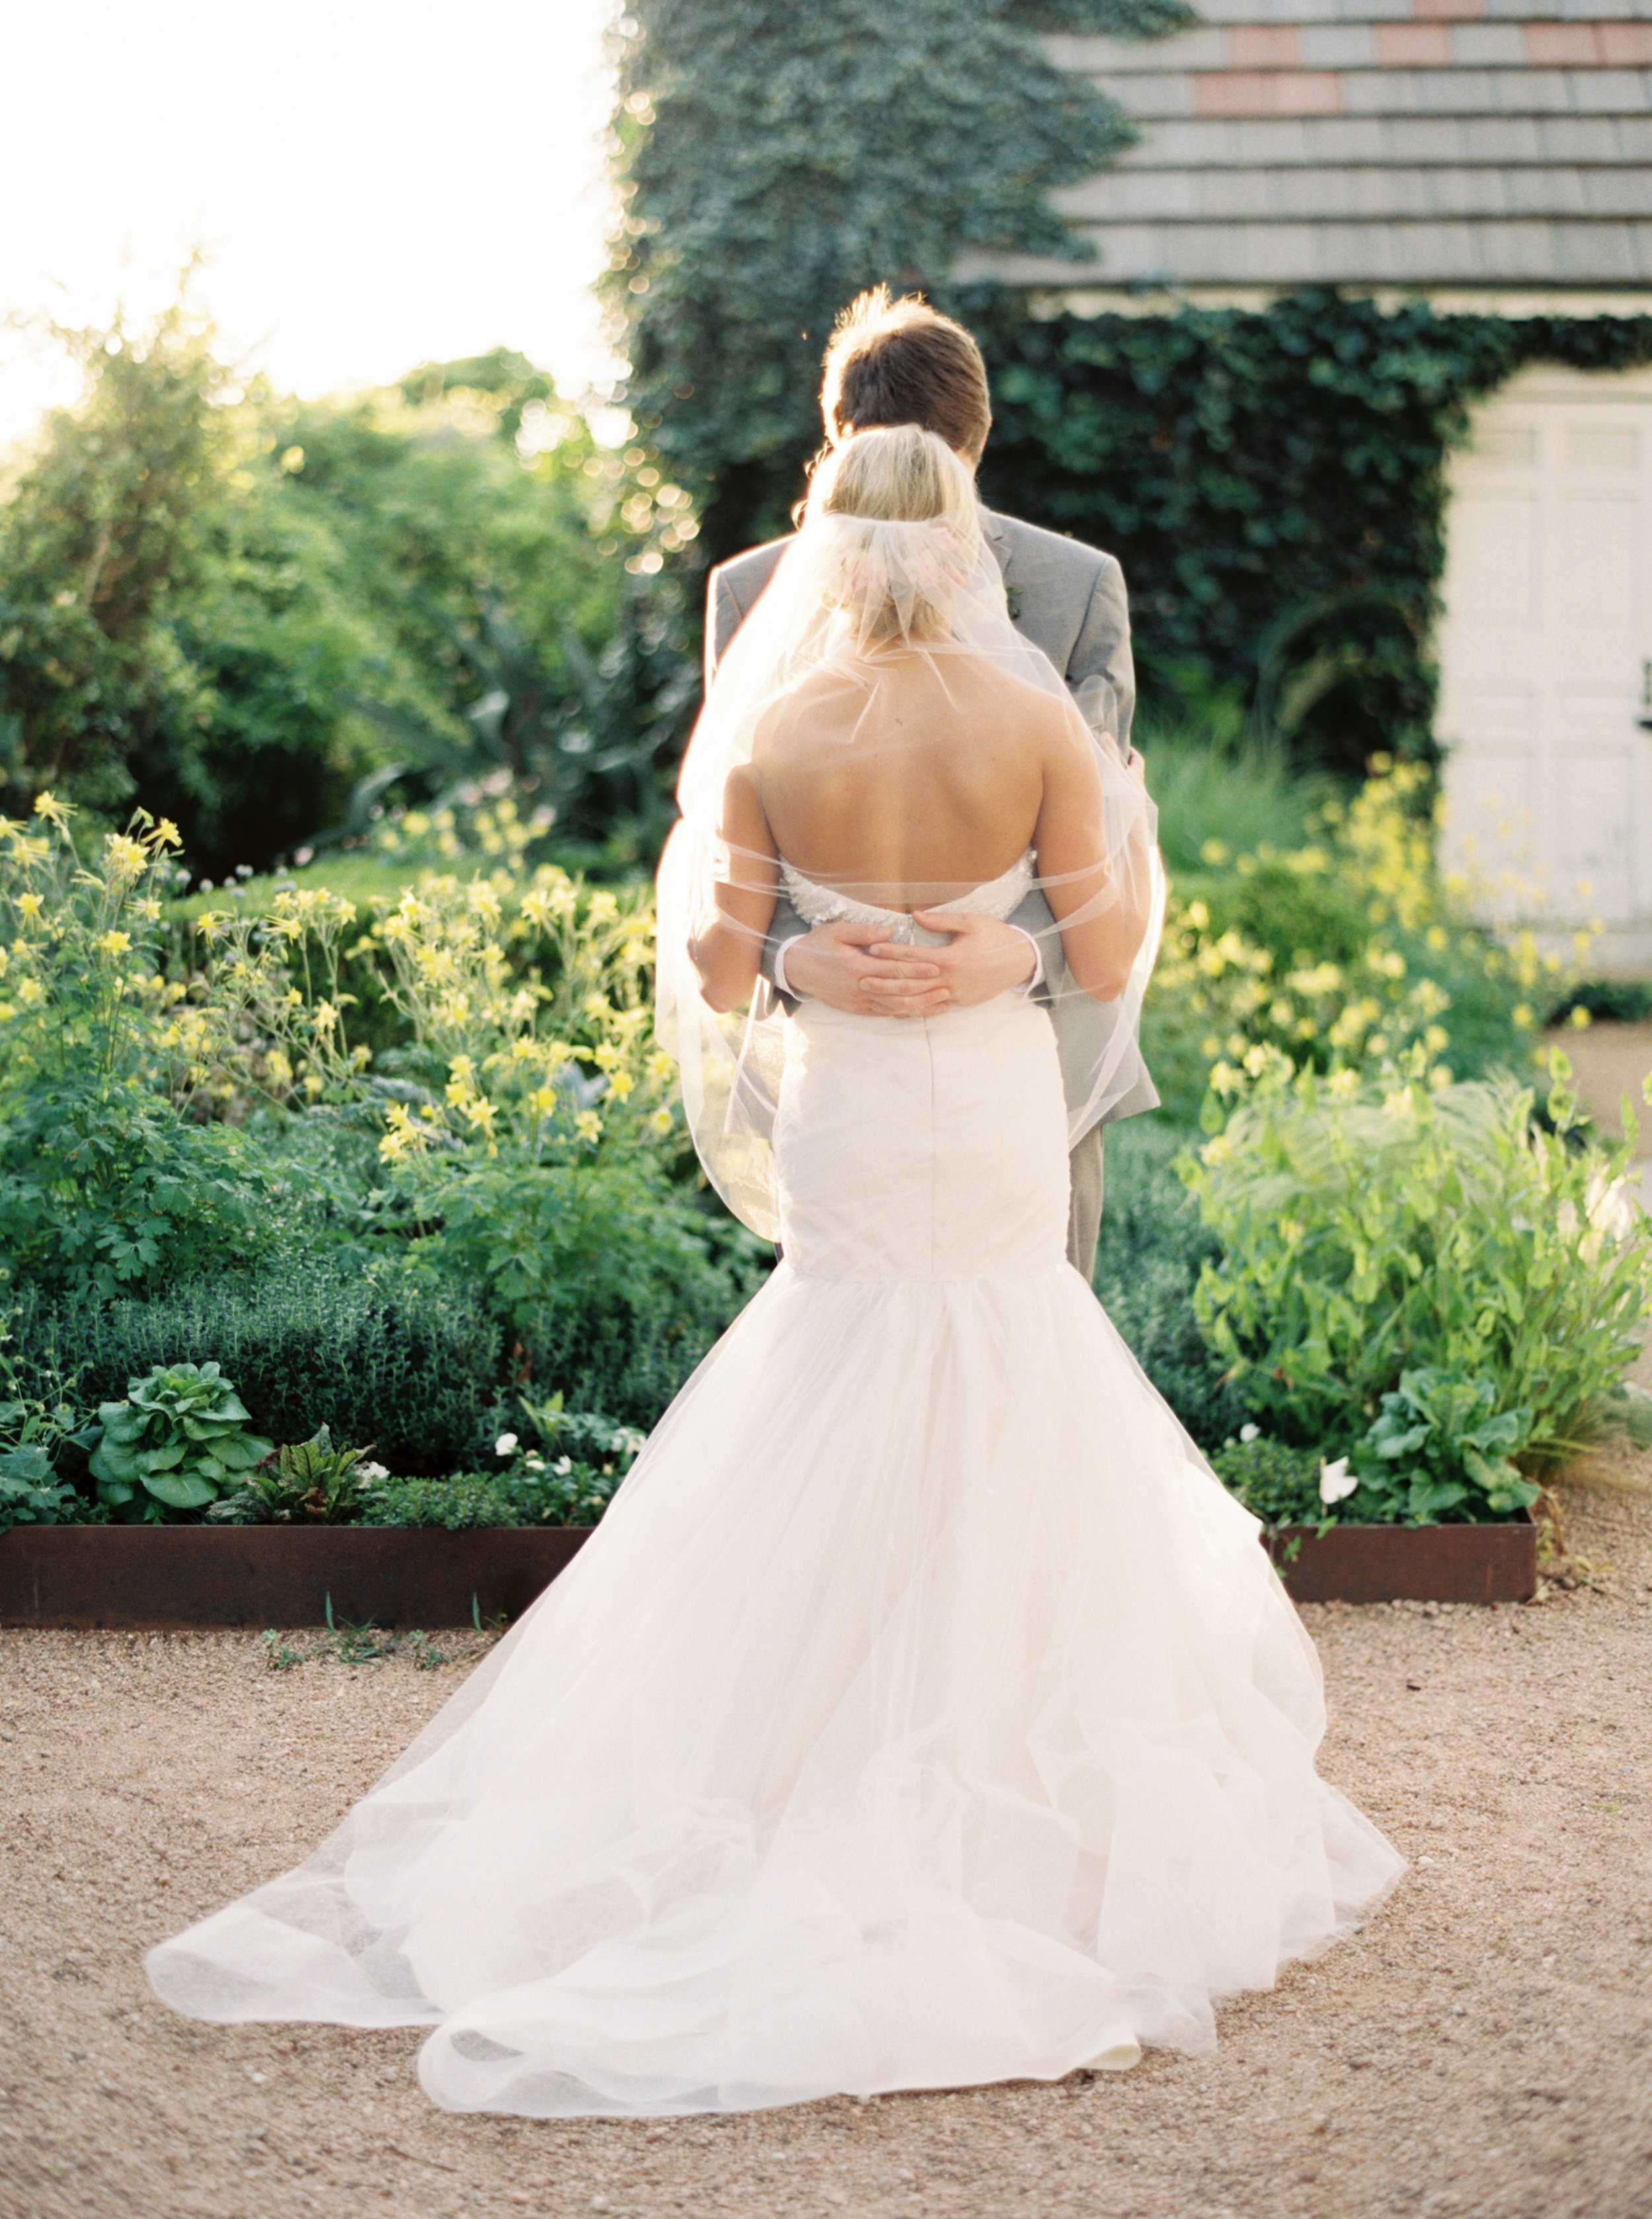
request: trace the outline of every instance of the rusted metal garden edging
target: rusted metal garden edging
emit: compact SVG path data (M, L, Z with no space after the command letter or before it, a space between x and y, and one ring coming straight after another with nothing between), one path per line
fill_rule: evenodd
M0 1537L0 1625L44 1628L296 1627L325 1624L330 1602L334 1623L433 1628L519 1616L567 1564L593 1529L544 1527L445 1530L334 1526L39 1526L16 1527Z
M335 1623L433 1628L519 1616L572 1558L593 1528L482 1528L454 1532L407 1528L152 1526L23 1526L0 1536L0 1625L47 1628L294 1627L325 1624L329 1606ZM1320 1537L1313 1528L1281 1530L1269 1543L1294 1601L1379 1602L1400 1599L1483 1603L1527 1601L1537 1587L1537 1526L1524 1519L1509 1524L1407 1528L1342 1525Z
M1402 1600L1486 1604L1528 1601L1537 1585L1537 1527L1528 1515L1506 1523L1408 1527L1350 1525L1333 1526L1321 1537L1314 1528L1283 1528L1270 1538L1270 1552L1282 1570L1288 1592L1295 1602L1343 1601L1363 1604Z

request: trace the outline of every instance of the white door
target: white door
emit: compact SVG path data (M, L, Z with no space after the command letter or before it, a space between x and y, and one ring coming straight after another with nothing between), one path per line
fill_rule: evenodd
M1610 963L1652 960L1652 732L1642 725L1652 687L1652 371L1588 374L1543 366L1520 375L1476 412L1472 445L1450 464L1438 731L1446 755L1447 861L1472 876L1485 914L1554 927L1599 923L1607 929L1598 957Z

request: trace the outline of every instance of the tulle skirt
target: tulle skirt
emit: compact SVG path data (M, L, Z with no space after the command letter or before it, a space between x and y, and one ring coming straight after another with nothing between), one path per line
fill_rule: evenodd
M730 2110L851 2093L1058 2076L1149 2043L1208 2050L1215 2004L1351 1930L1399 1874L1396 1853L1314 1766L1325 1719L1317 1658L1242 1510L1213 1476L1059 1248L1064 1196L1046 1156L1060 1110L1029 1004L1014 1003L918 1029L893 1052L873 1020L874 1055L848 1020L801 1034L791 1103L795 1248L676 1400L593 1538L383 1780L307 1862L150 1953L150 1978L166 2001L197 2017L428 2024L419 2078L442 2105L543 2116ZM889 1088L922 1140L897 1192L863 1123ZM891 1271L941 1258L972 1216L991 1271ZM1033 1209L1013 1151L1036 1142L1045 1198ZM980 1051L997 1045L1006 1075L984 1084ZM861 1152L857 1190L841 1146ZM948 1085L953 1049L971 1074Z

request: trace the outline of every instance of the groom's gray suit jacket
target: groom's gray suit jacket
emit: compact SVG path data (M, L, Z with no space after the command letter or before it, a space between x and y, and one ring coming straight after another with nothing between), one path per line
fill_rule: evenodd
M982 525L1004 577L1012 619L1021 634L1043 650L1094 723L1104 713L1111 688L1112 728L1121 744L1128 743L1135 693L1125 582L1117 558L1069 538L984 508ZM1071 983L1045 896L1034 891L1009 920L1038 937L1047 982L1037 992L1048 1004L1071 1097L1078 1088L1078 1072L1095 1069L1096 1051L1117 1020L1116 1008L1091 999ZM766 587L790 542L789 538L759 546L718 566L709 575L705 676L709 689L718 660ZM1151 1110L1159 1100L1138 1047L1127 1050L1125 1090L1102 1122ZM763 967L768 971L775 946L809 929L782 895L778 904Z

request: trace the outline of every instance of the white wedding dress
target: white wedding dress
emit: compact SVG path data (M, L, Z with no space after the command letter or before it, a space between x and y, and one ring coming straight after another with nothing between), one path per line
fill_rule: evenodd
M1396 1879L1398 1855L1314 1767L1324 1719L1318 1662L1245 1513L1215 1480L1065 1259L1067 1130L1052 1025L1034 1001L1014 995L924 1021L866 1020L804 1002L790 1025L775 1141L785 1259L666 1414L593 1540L311 1861L152 1951L148 1970L165 2000L197 2017L429 2025L419 2077L439 2104L532 2115L666 2114L783 2104L827 2095L1059 2077L1089 2063L1128 2063L1140 2044L1211 2048L1214 2005L1351 1930ZM960 905L1008 915L1026 879L1022 866ZM791 874L808 915L863 913Z

